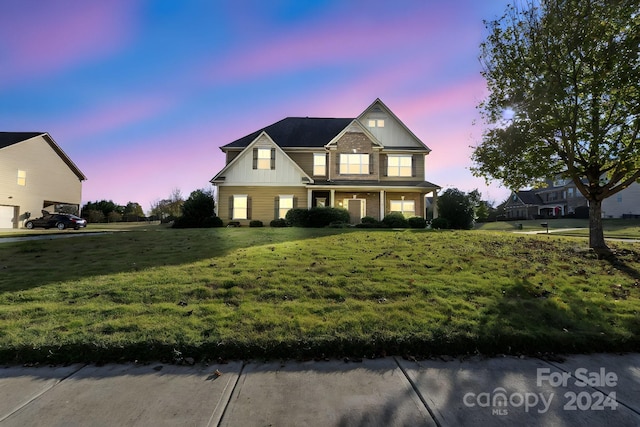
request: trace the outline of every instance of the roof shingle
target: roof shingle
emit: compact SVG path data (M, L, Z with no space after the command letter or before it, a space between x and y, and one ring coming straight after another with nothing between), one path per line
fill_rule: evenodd
M305 148L322 147L328 143L354 120L353 118L316 118L288 117L223 146L222 149L235 148L245 148L260 135L263 131L267 133L275 143L284 148L289 148L296 147Z

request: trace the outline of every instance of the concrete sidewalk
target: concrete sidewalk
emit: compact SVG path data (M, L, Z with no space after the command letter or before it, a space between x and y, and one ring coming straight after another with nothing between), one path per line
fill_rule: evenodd
M410 361L392 357L372 360L346 361L244 363L238 362L206 366L179 366L154 363L148 365L114 364L99 367L91 365L75 365L64 367L0 367L0 426L335 426L578 426L593 425L640 426L640 354L614 355L569 356L562 362L552 362L531 358L506 357L487 359Z

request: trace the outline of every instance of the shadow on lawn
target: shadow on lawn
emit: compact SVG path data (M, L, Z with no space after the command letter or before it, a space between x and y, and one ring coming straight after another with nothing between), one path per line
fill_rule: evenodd
M172 229L160 229L151 227L148 231L132 231L124 233L79 236L72 239L53 239L3 243L0 247L0 293L24 290L57 282L68 282L94 276L136 272L155 267L176 266L220 257L239 249L256 246L277 244L345 233L351 229L255 228L225 228L176 230Z
M627 351L640 345L640 336L632 331L637 331L640 324L637 320L617 311L616 302L630 296L629 291L623 292L613 288L602 297L593 298L584 293L592 289L585 290L578 286L573 289L565 289L560 293L548 285L535 285L525 279L517 279L513 285L503 293L503 298L488 309L479 324L478 333L482 338L478 350L486 355L500 353L538 355L545 353L582 353Z

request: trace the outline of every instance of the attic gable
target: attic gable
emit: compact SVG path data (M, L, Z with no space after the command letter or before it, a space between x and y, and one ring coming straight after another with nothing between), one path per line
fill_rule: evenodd
M357 120L379 141L387 148L427 150L427 153L431 151L379 98L378 98L358 116Z
M56 153L78 178L81 181L88 179L77 166L66 154L47 132L0 132L0 150L7 147L25 142L37 137L41 137Z
M225 166L210 182L220 184L227 182L246 185L299 185L304 182L314 182L311 178L279 147L267 132L262 131L252 142L243 149L241 153ZM255 153L261 149L266 149L273 153L270 167L266 169L258 168L256 163L258 160Z

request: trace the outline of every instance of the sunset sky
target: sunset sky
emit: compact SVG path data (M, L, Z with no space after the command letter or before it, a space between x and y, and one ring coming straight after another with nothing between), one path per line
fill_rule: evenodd
M495 18L503 12L508 0L387 0L267 1L163 0L3 0L0 4L0 131L47 131L88 177L83 186L83 202L106 199L121 204L136 201L148 212L152 202L169 196L173 189L180 189L185 199L194 189L209 188L209 181L225 164L219 147L288 116L331 117L356 117L378 97L433 151L427 158L426 179L445 188L455 187L467 192L478 188L486 199L500 204L510 192L496 183L489 186L471 175L470 146L479 143L483 128L475 108L487 93L480 71L479 46L486 34L482 20Z

